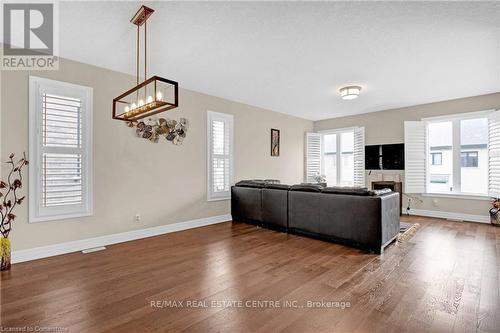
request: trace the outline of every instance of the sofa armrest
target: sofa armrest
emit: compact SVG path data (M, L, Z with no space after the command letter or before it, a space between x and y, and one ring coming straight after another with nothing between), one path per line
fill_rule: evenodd
M399 233L400 227L400 211L399 192L392 192L391 193L380 195L381 205L381 218L382 246L384 246L391 242Z
M238 221L245 221L249 222L258 223L262 222L262 188L258 188L239 186L231 186L231 212L233 220Z

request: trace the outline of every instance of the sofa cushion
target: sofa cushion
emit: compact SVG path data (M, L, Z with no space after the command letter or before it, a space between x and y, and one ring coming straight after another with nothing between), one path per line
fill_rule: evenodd
M267 226L283 228L288 228L288 202L287 204L288 196L288 190L279 188L277 189L270 186L266 186L266 188L262 189L262 222Z
M266 180L258 179L253 179L251 180L245 180L248 181L258 183L266 183Z
M340 187L326 187L322 189L322 192L325 193L339 194L356 195L366 196L371 195L369 190L367 188L357 187L342 187L338 186Z
M231 212L233 219L237 221L239 220L255 222L259 223L262 222L262 188L253 188L249 186L231 186Z
M244 187L263 187L272 184L280 184L280 181L275 179L268 179L264 180L258 179L253 179L251 180L242 180L236 183L235 186Z
M321 192L322 186L309 184L311 185L295 185L291 186L290 191L294 191L311 192Z
M300 185L318 185L323 187L327 187L327 183L325 182L313 182L315 183L310 182L306 182L304 183L300 183Z
M263 181L244 180L243 180L236 183L235 186L240 187L246 187L257 188L261 188L265 187L266 183Z
M265 188L270 189L287 190L290 190L291 186L290 185L282 184L267 184L265 187Z
M288 227L292 229L292 231L319 234L319 229L320 199L321 193L299 190L293 190L293 185L291 190L288 194Z

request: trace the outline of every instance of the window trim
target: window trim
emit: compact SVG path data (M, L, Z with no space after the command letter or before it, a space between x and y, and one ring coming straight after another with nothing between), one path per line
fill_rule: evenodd
M490 201L491 199L488 195L474 194L470 194L450 193L440 193L430 192L420 194L424 197L448 198L464 199L486 201Z
M342 168L341 138L341 134L346 133L353 133L354 137L353 148L353 186L357 186L356 183L356 168L355 164L356 148L355 150L356 142L356 131L360 129L364 131L364 127L360 126L354 126L350 127L347 127L335 129L318 130L316 133L321 136L320 145L320 174L325 175L324 168L325 166L323 161L324 155L324 141L323 137L326 135L336 135L336 150L335 154L336 160L336 185L331 186L342 186L338 184L340 184L342 180ZM363 146L363 172L365 172L364 167L364 143Z
M447 115L434 117L422 118L422 120L425 126L425 139L426 145L425 149L427 157L431 152L429 145L429 124L431 123L448 122L446 121L452 122L452 149L453 173L452 182L453 192L429 192L430 176L430 170L431 162L429 158L427 158L425 172L426 176L425 187L425 193L421 194L435 197L462 198L470 198L474 197L480 200L489 194L480 194L464 192L461 191L461 149L455 149L455 142L460 143L460 121L469 119L484 118L488 119L490 115L495 110L483 110L485 111L480 111ZM489 154L489 149L487 144L486 153Z
M211 202L214 201L231 200L231 187L233 183L234 175L234 116L231 114L218 112L207 110L207 133L206 131L207 139L207 201ZM220 194L215 194L212 190L213 183L211 178L212 172L212 146L211 123L212 120L218 120L227 121L229 124L229 169L229 190Z
M422 118L421 121L428 122L435 122L450 121L458 119L461 120L479 118L485 117L486 119L494 111L492 108L491 110L477 111L473 112L461 113L446 115L442 116L430 117Z
M29 212L28 223L34 223L90 216L93 216L93 158L92 147L93 125L92 117L93 113L93 88L85 86L33 76L29 76L29 158L30 162L29 173ZM39 101L40 95L40 90L43 86L44 89L50 88L62 91L70 91L72 95L78 94L82 99L83 138L82 147L82 156L84 156L83 172L84 176L84 181L82 185L85 190L83 208L79 211L66 210L64 205L58 209L52 206L54 213L40 212L39 204L41 200L40 177L40 168L39 168L41 149L40 144L42 113Z

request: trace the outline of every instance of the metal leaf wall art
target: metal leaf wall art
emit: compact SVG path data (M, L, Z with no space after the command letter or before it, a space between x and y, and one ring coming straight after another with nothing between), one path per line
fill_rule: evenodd
M160 137L165 137L166 140L171 142L176 145L181 145L186 135L188 129L189 123L186 118L180 118L179 121L162 118L157 119L149 119L145 121L131 122L126 123L130 127L136 127L136 132L137 136L148 140L155 143L159 142Z

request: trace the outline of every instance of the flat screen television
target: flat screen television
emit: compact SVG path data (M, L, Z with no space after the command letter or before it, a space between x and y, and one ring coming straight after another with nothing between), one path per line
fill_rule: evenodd
M370 145L365 146L365 170L404 170L404 144L403 143L399 144Z

